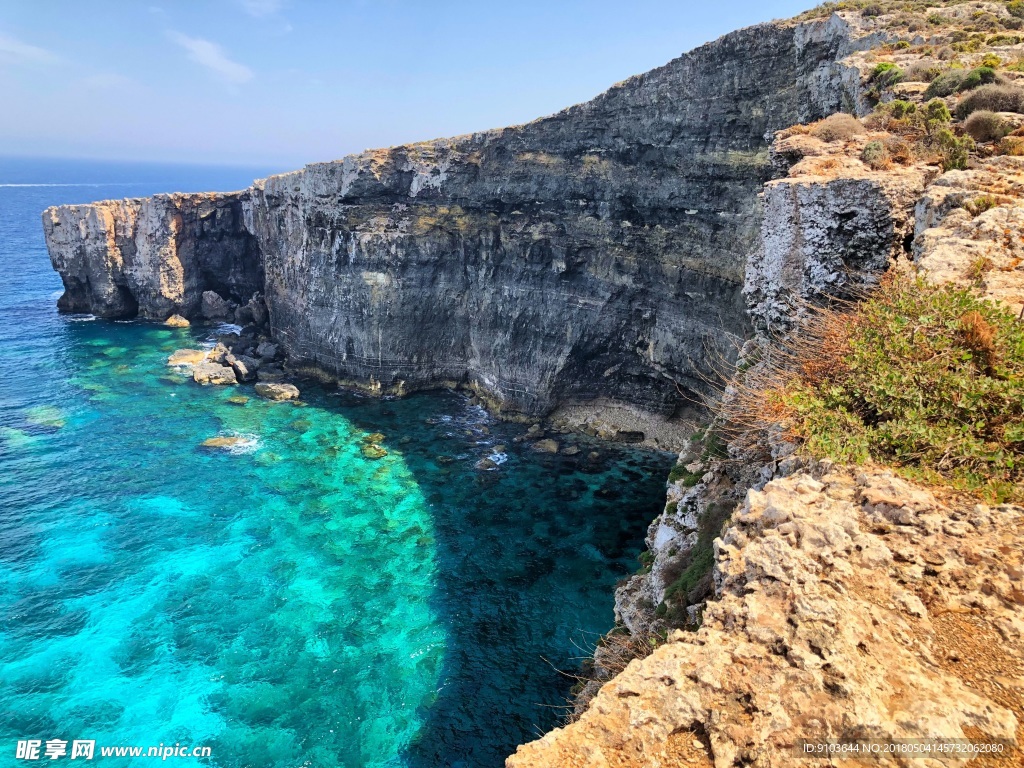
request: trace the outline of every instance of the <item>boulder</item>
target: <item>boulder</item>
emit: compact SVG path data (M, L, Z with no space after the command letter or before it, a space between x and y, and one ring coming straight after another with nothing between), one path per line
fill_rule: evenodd
M254 359L245 355L232 356L230 364L240 382L248 382L256 380L259 363Z
M230 302L226 300L214 291L206 291L202 293L201 306L201 313L204 318L208 320L223 320L233 316L233 308Z
M248 397L240 395L236 395L227 398L227 402L234 405L244 406L248 403L249 399Z
M255 393L261 397L274 401L281 401L297 399L299 396L299 391L294 385L283 383L260 382L255 385Z
M492 459L484 457L486 458L481 459L475 464L475 468L481 470L487 471L497 469L498 465Z
M379 432L375 432L364 436L361 441L364 443L375 444L379 444L383 442L386 438L384 434Z
M238 307L234 313L234 321L235 323L244 327L253 323L253 314L251 308L246 304Z
M256 293L245 306L252 318L251 322L255 325L261 327L266 325L269 319L269 314L263 297Z
M258 357L264 360L272 360L277 357L278 349L276 344L264 341L257 346L255 352Z
M558 453L560 447L557 441L550 439L542 439L532 444L532 449L537 452L554 454Z
M225 344L218 342L214 348L207 355L210 360L219 364L228 365L229 363L228 357L231 355L230 351Z
M201 362L205 359L207 354L205 350L189 349L179 349L172 353L167 360L167 364L172 366L187 365L195 365Z
M173 314L164 321L164 325L175 328L188 327L190 326L190 322L185 318L178 314Z
M570 446L562 451L563 455L572 456L576 455L580 453L580 448L577 446Z
M238 383L234 370L229 366L222 365L211 360L204 360L194 366L193 373L194 382L204 385L233 385Z

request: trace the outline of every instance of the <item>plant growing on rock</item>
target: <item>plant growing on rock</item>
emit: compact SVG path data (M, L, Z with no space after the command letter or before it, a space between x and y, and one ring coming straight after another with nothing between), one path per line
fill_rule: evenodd
M783 352L736 385L743 408L731 405L734 423L738 413L747 428L766 429L777 423L811 455L852 463L876 462L894 467L907 476L972 491L998 501L1024 499L1024 326L1013 314L980 298L970 290L947 285L935 286L910 276L888 276L869 299L854 307L816 310Z
M1024 112L1024 90L1016 86L991 84L983 86L966 95L956 107L956 114L958 118L963 119L974 112L982 110L997 112Z
M1010 128L1004 120L995 113L983 110L975 112L968 117L964 124L964 129L976 142L991 142L1000 140L1010 132Z
M891 167L892 163L889 153L884 144L880 141L872 141L865 145L861 158L864 163L875 170L883 170Z
M944 171L966 169L970 156L971 151L975 149L975 143L970 136L957 137L949 128L940 128L933 134L933 140L941 154L941 163Z
M857 118L847 113L840 112L827 117L810 128L809 133L825 142L840 141L846 141L857 135L865 133L865 128Z

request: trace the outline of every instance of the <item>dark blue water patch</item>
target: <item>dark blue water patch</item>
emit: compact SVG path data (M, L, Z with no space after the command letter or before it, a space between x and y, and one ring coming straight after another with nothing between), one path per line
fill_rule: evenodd
M204 342L211 331L58 317L53 308L60 286L43 249L38 215L45 205L125 195L123 187L0 187L0 266L10 278L0 284L0 657L0 754L22 738L95 738L99 744L190 743L212 746L215 766L499 766L516 745L555 725L571 681L557 671L575 669L584 648L611 626L614 581L634 569L646 526L661 505L669 457L560 436L578 455L541 455L514 441L523 428L497 422L458 394L433 394L386 402L304 386L302 404L272 404L254 397L250 388L199 388L163 363L169 351ZM373 431L385 433L386 458L369 461L360 451L362 438ZM233 452L204 448L201 441L217 435L240 435L247 442ZM494 471L476 470L475 463L504 445L503 463ZM166 191L169 179L136 192ZM227 400L240 392L252 398L242 405Z

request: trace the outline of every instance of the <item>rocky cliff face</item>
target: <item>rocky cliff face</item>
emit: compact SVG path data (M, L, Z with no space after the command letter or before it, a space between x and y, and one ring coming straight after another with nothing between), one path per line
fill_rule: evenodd
M773 173L766 146L773 131L798 121L817 118L857 102L856 81L840 61L853 47L846 21L836 18L803 24L766 24L732 34L646 74L632 78L593 100L528 125L356 155L259 182L250 190L232 195L178 195L50 209L44 216L48 247L67 288L60 308L112 316L195 314L204 289L241 301L258 289L266 294L273 328L295 367L309 366L343 382L380 392L401 392L452 384L478 388L507 413L544 414L560 403L602 397L670 415L695 392L705 390L709 356L729 355L750 330L741 291L747 257L757 247L761 218L760 189Z
M57 303L62 312L89 312L103 317L164 319L175 313L190 316L198 312L203 292L211 290L234 299L248 298L263 287L262 255L253 236L243 225L243 208L250 200L248 192L223 194L178 194L50 208L43 215L44 232L54 268L60 273L66 291Z

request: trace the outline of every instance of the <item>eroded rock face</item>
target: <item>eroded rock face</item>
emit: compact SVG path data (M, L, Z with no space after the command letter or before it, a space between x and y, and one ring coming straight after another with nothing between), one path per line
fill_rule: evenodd
M365 153L268 179L235 195L173 196L52 209L44 217L48 245L67 288L61 308L113 316L195 315L204 290L242 304L257 290L266 296L273 334L298 370L308 366L370 391L399 393L451 384L479 389L501 410L542 415L560 403L601 397L669 415L707 387L709 357L732 357L735 342L749 333L741 289L746 259L760 236L760 187L773 173L766 146L774 130L855 104L857 86L839 61L852 47L847 22L838 17L804 24L767 24L734 33L646 74L627 80L592 101L524 126Z
M666 643L606 684L577 722L520 748L507 762L509 768L559 766L674 766L672 743L679 735L706 738L714 766L756 765L761 768L834 763L796 758L792 748L801 741L854 736L865 738L962 738L1014 740L1022 734L1013 710L1021 708L1024 659L1022 508L943 504L926 490L882 472L853 476L824 463L812 473L801 472L751 492L716 547L716 598L707 603L702 627L696 632L673 631Z
M263 285L262 263L254 238L243 226L242 207L250 197L247 192L220 194L176 194L46 209L43 215L44 232L54 268L60 273L65 290L57 305L64 312L88 312L103 317L141 317L161 320L173 314L194 318L200 307L203 291L210 290L240 301L247 300Z

